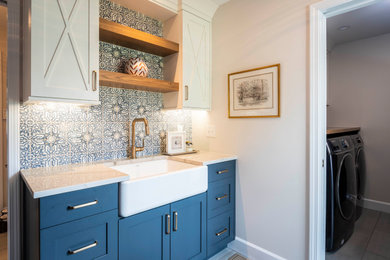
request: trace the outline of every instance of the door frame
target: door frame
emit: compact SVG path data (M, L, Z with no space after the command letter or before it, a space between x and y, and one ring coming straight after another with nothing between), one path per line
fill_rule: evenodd
M326 111L327 89L327 48L326 43L327 39L326 22L327 18L358 9L375 3L382 0L324 0L317 3L310 5L310 90L309 88L310 107L309 122L310 120L309 147L309 187L309 260L325 260L326 212L326 134L327 116Z
M20 90L22 86L22 70L21 66L22 48L21 11L23 0L8 1L8 28L7 83L7 139L8 145L7 149L8 167L8 259L18 260L21 259L22 249L21 207L20 184L20 151L19 138L20 134L19 121Z

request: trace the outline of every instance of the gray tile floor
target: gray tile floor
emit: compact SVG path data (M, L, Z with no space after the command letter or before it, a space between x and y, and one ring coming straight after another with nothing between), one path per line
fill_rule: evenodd
M249 260L241 256L236 252L233 250L229 248L225 248L225 249L207 260Z
M364 209L362 215L356 223L354 233L344 246L334 253L326 253L326 260L353 260L357 259L364 260L390 260L390 214L388 214L368 209Z

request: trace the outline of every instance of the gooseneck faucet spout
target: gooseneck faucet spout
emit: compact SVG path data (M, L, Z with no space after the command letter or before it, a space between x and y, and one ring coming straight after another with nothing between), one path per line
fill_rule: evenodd
M145 131L146 135L150 135L148 120L145 118L137 118L135 119L134 119L131 125L131 134L132 138L131 153L131 158L135 159L136 157L136 152L145 150L144 149L144 138L142 141L142 145L141 147L137 147L135 144L135 124L138 122L143 122L145 127Z

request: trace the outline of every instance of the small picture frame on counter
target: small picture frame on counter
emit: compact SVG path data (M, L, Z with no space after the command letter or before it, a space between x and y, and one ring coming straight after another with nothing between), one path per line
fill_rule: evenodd
M167 136L167 153L170 154L175 154L187 152L186 151L185 132L183 131L176 131L172 132L168 131Z

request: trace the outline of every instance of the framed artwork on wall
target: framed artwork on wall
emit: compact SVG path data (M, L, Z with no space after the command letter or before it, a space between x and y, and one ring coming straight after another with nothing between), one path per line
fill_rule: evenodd
M229 118L246 118L269 117L280 117L280 64L276 64L274 65L258 68L232 73L228 75L228 112Z
M185 132L181 131L176 131L172 132L168 132L167 135L167 153L170 154L182 153L186 152L185 136Z

